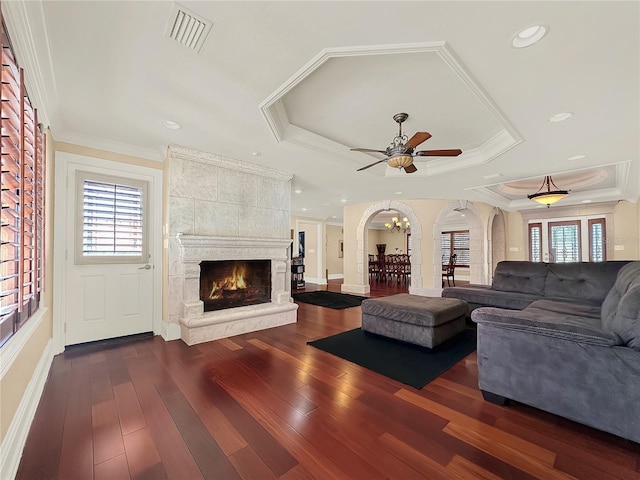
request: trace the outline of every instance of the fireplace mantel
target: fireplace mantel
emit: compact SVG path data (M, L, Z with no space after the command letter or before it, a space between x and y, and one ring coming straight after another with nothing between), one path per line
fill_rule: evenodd
M189 345L295 322L297 317L297 305L291 301L287 267L288 249L291 243L290 239L282 239L188 235L183 234L176 236L180 246L179 265L183 275L183 287L180 314L181 338ZM227 260L260 260L266 259L271 261L271 302L207 312L204 311L204 304L199 296L200 280L200 263L204 261Z

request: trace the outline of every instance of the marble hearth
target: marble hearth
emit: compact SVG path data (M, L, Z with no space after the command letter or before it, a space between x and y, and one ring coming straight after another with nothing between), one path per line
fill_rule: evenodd
M287 250L290 244L290 240L180 235L178 239L181 247L181 269L184 273L180 323L182 340L189 345L296 322L298 305L290 301L290 292L288 288ZM271 260L271 302L206 312L204 310L204 304L200 297L200 262L219 260L256 260L267 259Z

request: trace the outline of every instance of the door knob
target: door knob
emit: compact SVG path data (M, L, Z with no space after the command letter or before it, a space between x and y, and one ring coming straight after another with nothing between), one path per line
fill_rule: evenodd
M149 264L145 265L141 267L138 268L140 269L149 270L153 267Z

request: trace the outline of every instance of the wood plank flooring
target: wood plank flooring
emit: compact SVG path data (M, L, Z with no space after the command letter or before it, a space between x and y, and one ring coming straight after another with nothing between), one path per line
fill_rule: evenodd
M308 346L307 342L360 326L361 307L335 310L300 303L297 323L189 347L181 341L165 342L159 337L141 336L73 347L56 356L21 459L17 478L31 480L54 479L210 479L281 480L372 479L640 479L640 445L519 404L501 407L483 401L477 386L476 353L470 355L419 391ZM370 297L379 297L407 291L405 285L373 284ZM339 291L341 282L330 281L328 290ZM308 284L306 290L320 289Z

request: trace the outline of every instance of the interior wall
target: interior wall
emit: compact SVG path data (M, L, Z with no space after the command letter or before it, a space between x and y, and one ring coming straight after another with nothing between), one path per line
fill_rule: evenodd
M620 201L616 206L614 212L614 239L607 238L607 244L613 244L613 260L617 260L640 259L640 203L633 203L626 201Z
M406 235L402 232L392 232L384 230L372 229L368 229L368 254L378 255L376 244L386 244L385 253L386 255L400 253L406 253Z
M326 266L328 274L328 279L336 279L343 278L344 256L341 256L340 249L341 247L343 253L343 244L344 238L342 225L338 225L326 224L325 229L326 233L325 240L325 250Z

